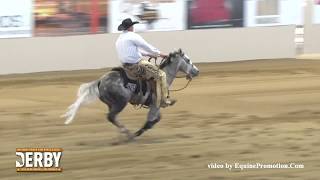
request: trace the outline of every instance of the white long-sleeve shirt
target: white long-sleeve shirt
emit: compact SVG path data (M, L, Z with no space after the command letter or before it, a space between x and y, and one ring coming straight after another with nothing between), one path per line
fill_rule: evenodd
M148 43L139 35L133 32L125 31L124 31L118 38L116 42L116 47L117 53L119 58L122 63L138 63L139 61L142 57L142 55L150 55L157 56L161 53L160 52L159 50Z

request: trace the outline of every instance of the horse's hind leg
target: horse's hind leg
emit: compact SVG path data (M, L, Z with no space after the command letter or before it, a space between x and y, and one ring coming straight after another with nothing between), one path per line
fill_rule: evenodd
M127 128L118 120L117 119L117 115L124 109L127 104L127 102L124 102L120 104L116 104L109 106L109 113L107 115L107 119L114 125L119 128L120 132L126 134L128 138L132 139L131 138L133 137Z

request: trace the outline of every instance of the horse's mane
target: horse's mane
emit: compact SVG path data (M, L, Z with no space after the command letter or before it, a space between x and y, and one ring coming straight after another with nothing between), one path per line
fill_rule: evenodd
M171 59L171 57L169 57L165 59L159 66L160 69L162 69L168 65L172 62Z
M161 62L160 66L159 64L160 69L162 69L168 65L171 64L172 60L172 58L176 57L177 55L182 53L180 49L179 51L175 51L169 54L169 55L165 60L164 58L163 62Z

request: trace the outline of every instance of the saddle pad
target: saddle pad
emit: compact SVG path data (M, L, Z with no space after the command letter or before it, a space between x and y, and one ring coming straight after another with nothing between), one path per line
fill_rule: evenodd
M119 72L124 81L124 87L128 89L136 94L138 94L140 92L140 88L141 88L144 96L147 90L147 83L144 79L141 83L141 85L140 86L139 80L134 80L129 78L126 73L124 69L121 67L115 67L117 68L113 68L112 71L116 71Z

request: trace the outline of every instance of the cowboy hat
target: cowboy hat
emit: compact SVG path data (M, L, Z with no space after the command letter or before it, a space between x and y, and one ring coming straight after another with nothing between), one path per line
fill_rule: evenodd
M125 18L119 26L118 25L118 30L121 31L126 30L132 26L133 25L139 23L138 21L134 21L134 22L129 18L126 19Z

